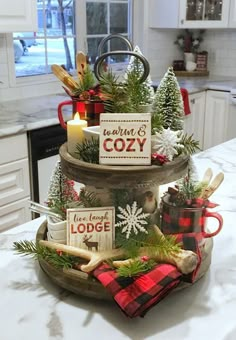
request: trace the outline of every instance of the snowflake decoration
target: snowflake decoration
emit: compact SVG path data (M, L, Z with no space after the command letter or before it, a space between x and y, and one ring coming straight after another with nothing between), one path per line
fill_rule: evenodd
M179 144L180 140L181 140L181 136L177 136L180 134L180 131L174 131L169 128L166 129L163 129L160 133L156 132L152 137L152 152L156 152L160 154L164 155L170 160L168 161L172 161L173 157L178 154L177 148L181 148L185 147L181 144Z
M122 214L117 214L117 217L123 221L121 221L115 224L115 227L123 227L122 231L120 232L125 233L126 233L126 238L128 239L130 235L132 230L137 235L139 231L148 234L147 230L145 229L144 225L148 224L149 223L145 220L149 215L148 213L144 213L142 212L142 208L138 208L137 206L137 202L135 200L131 206L127 204L125 209L118 207L118 208L121 213Z

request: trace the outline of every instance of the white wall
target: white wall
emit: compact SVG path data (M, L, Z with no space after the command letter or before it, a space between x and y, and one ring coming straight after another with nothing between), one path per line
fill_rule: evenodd
M183 59L181 53L178 49L174 42L178 33L178 30L165 30L149 29L148 44L148 58L150 65L152 79L163 77L163 76L166 71L168 67L172 65L173 60L178 59Z

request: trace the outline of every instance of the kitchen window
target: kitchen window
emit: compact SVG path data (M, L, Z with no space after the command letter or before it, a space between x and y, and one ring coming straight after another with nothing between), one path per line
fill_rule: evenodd
M131 0L42 0L37 2L38 6L38 32L14 32L13 37L15 72L16 78L47 75L51 75L51 65L54 64L64 65L66 69L73 73L75 66L75 56L77 51L82 51L87 54L90 62L93 64L97 56L97 49L100 42L107 35L113 33L120 33L129 39L131 35ZM122 40L114 39L108 42L103 51L126 49ZM109 60L115 64L126 60L126 57L115 56Z

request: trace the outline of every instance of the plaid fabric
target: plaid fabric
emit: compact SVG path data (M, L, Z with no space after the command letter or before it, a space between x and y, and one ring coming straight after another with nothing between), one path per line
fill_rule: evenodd
M173 265L163 264L158 265L150 271L137 277L119 277L115 270L111 269L107 264L103 264L92 273L108 290L112 295L114 299L123 312L129 317L144 316L148 309L158 302L180 283L180 279L181 275Z
M164 234L168 234L189 233L193 232L200 233L204 228L205 219L204 214L204 208L186 208L188 209L183 208L175 207L163 203L162 210L161 229Z
M165 203L167 202L162 201L161 206L161 216L162 214L161 223L161 229L164 234L185 233L189 233L193 232L200 233L204 230L205 218L206 220L205 213L207 212L207 208L213 208L219 205L218 204L199 198L197 199L187 200L186 203L189 206L184 208L182 207L175 206ZM199 235L199 238L202 238L201 235Z
M107 264L103 264L93 271L93 275L103 284L112 295L117 304L126 315L131 318L138 316L144 316L148 310L160 301L176 287L182 280L188 282L193 282L199 267L192 273L189 275L182 275L175 266L168 264L158 264L151 270L139 276L133 277L119 277L116 271ZM196 251L199 255L199 266L201 260L200 253L198 249L197 241L195 238L195 234L183 234L177 236L177 241L182 243L184 249Z
M180 243L182 244L182 248L186 250L190 250L194 252L198 255L198 264L195 270L191 273L187 275L183 275L182 277L182 281L193 283L200 267L202 258L201 257L201 253L198 244L199 233L183 233L181 234L177 234L173 235L176 237L176 242Z

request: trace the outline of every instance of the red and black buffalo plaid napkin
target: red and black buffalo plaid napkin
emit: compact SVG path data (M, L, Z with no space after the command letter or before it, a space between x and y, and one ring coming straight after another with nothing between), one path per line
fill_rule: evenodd
M182 281L193 282L198 269L189 275L184 275L178 271L175 266L168 264L158 264L150 271L135 277L122 277L118 276L117 272L107 264L103 264L93 271L93 275L103 284L112 295L117 304L126 315L131 318L138 316L144 316L148 310L160 301L178 285ZM201 259L200 254L195 236L192 232L191 234L181 234L177 235L177 241L182 243L184 249L195 251L199 256L199 264L200 266Z

